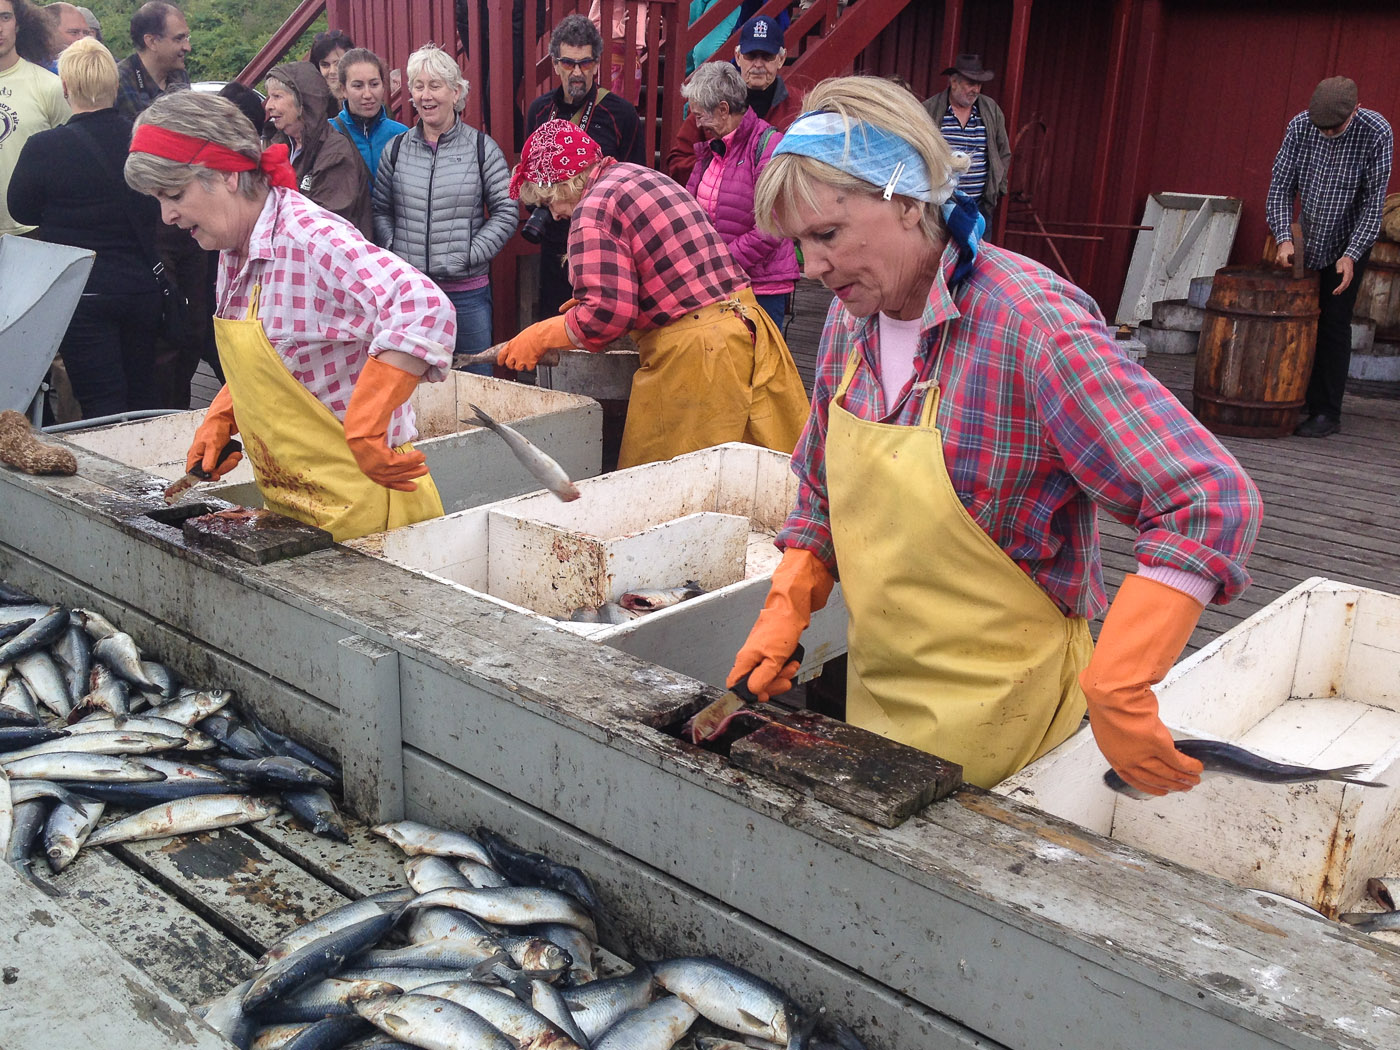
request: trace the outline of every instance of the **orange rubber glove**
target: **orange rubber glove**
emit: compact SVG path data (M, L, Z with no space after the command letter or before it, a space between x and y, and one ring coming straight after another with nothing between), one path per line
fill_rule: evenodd
M409 398L420 381L419 377L383 362L378 357L370 357L356 381L344 418L346 441L361 471L383 487L410 493L418 487L412 479L428 474L425 457L422 452L396 453L387 443L388 428L394 411Z
M748 688L762 701L791 690L799 664L790 659L814 612L824 607L836 581L820 559L809 551L796 547L785 549L780 564L774 571L768 597L727 678L730 687L747 678Z
M1188 790L1199 783L1202 763L1176 750L1171 735L1159 717L1157 698L1150 687L1160 682L1184 648L1204 608L1196 599L1170 586L1134 574L1126 577L1106 616L1092 658L1079 678L1087 699L1091 727L1102 754L1127 784L1156 796Z
M534 368L548 349L571 348L573 344L568 334L564 315L559 315L530 325L507 343L498 358L498 363L518 371L527 371Z
M191 472L197 464L208 473L210 480L217 480L233 469L243 458L242 452L234 452L222 461L218 459L219 454L238 430L229 389L225 384L215 396L206 412L204 419L196 431L187 456L186 472Z

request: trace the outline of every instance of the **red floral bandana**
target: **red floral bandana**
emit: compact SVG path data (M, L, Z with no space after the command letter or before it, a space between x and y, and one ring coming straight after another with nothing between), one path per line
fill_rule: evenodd
M602 153L597 143L577 126L567 120L555 119L543 124L531 134L525 143L520 162L513 171L508 193L512 199L519 199L522 184L528 182L545 187L569 180L601 159Z

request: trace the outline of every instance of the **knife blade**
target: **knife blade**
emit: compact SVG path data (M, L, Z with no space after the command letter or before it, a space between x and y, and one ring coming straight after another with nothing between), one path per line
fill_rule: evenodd
M712 739L722 733L731 718L747 704L761 703L749 687L747 677L733 686L721 697L700 710L690 721L691 741L697 744ZM795 660L800 665L806 655L803 648L799 643L783 666Z
M212 475L197 463L191 470L164 490L163 498L166 505L172 505L191 487L201 482L211 480ZM230 455L242 451L243 445L236 439L230 439L220 451L217 464L222 464Z

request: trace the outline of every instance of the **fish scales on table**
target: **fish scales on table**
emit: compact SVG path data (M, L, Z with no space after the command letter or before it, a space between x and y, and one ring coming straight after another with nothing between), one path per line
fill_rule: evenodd
M1267 784L1293 784L1323 781L1334 781L1366 787L1387 787L1381 783L1365 779L1361 775L1370 767L1365 763L1332 768L1320 768L1276 762L1236 745L1221 741L1198 739L1175 740L1176 749L1203 763L1204 770L1202 775L1236 777ZM1105 784L1113 790L1129 797L1144 800L1156 797L1130 786L1111 768L1103 777Z

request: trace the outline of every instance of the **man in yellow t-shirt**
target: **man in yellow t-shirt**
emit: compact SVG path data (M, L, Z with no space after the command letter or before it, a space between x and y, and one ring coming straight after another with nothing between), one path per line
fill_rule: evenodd
M18 224L10 216L6 199L11 175L25 141L32 135L65 123L71 114L59 78L38 64L47 60L49 52L49 28L44 18L29 0L0 0L0 234L27 234L34 228Z

